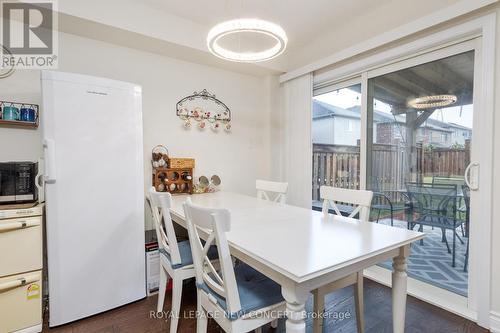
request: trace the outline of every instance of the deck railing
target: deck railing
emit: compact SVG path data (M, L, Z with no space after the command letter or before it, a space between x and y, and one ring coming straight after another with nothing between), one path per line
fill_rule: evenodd
M319 187L324 185L353 189L360 189L360 147L347 145L313 144L312 200L319 200ZM381 191L404 189L407 178L408 169L404 166L408 163L404 145L399 144L373 144L370 155L372 168L370 177L371 189ZM463 148L446 148L424 149L420 143L415 149L416 158L415 162L416 166L415 173L418 181L426 181L425 177L440 176L452 176L463 175L464 171L470 160L469 143Z

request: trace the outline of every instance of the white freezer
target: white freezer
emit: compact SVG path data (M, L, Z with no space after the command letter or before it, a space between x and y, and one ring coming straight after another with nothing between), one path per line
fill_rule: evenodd
M141 88L133 84L106 79L68 73L44 71L42 75L43 112L42 117L44 144L46 183L47 238L49 285L50 326L56 326L114 308L145 297L144 204L144 190Z

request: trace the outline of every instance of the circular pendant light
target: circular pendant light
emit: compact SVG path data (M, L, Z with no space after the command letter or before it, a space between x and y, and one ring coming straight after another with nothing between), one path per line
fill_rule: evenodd
M266 21L258 19L237 19L216 24L209 32L207 38L207 45L211 53L220 58L231 61L240 62L249 62L247 63L266 61L275 58L284 52L288 41L285 31L279 25ZM224 37L232 34L245 33L251 33L262 34L272 38L275 42L273 46L265 50L253 52L236 52L223 47L219 44L219 40Z
M408 102L407 105L415 109L421 109L438 108L448 106L457 102L457 96L453 95L433 95L431 96L426 96L413 99Z

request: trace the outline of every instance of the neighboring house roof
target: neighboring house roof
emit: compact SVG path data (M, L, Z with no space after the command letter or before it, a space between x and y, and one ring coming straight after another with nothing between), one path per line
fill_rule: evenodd
M336 116L349 118L360 119L360 115L359 110L353 110L337 107L327 103L315 100L313 102L313 119L328 118Z
M313 120L324 118L328 118L336 116L356 119L360 119L360 106L354 106L346 109L342 108L323 102L314 99L313 104ZM386 113L379 111L375 110L375 120L378 122L393 122L395 118Z
M465 126L460 125L455 123L448 123L449 127L459 129L470 131L472 130L472 129Z
M313 120L325 118L330 118L336 116L356 119L360 119L360 106L355 106L345 109L317 100L313 100ZM471 129L467 127L453 123L446 123L429 117L425 122L422 127L447 132L451 132L455 129L459 129L471 131ZM400 115L394 116L385 112L374 110L374 121L380 123L392 122L405 123L405 117Z

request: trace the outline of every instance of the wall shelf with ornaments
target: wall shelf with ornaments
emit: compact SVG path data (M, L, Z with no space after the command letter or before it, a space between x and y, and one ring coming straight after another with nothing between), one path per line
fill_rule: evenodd
M231 129L231 112L229 108L213 94L209 93L205 88L200 92L194 92L193 94L183 98L176 104L176 114L183 122L184 128L190 128L195 126L201 130L209 128L215 131L222 129L229 132Z
M37 128L39 125L39 106L35 104L14 102L6 101L0 101L0 126L9 127L33 128Z

